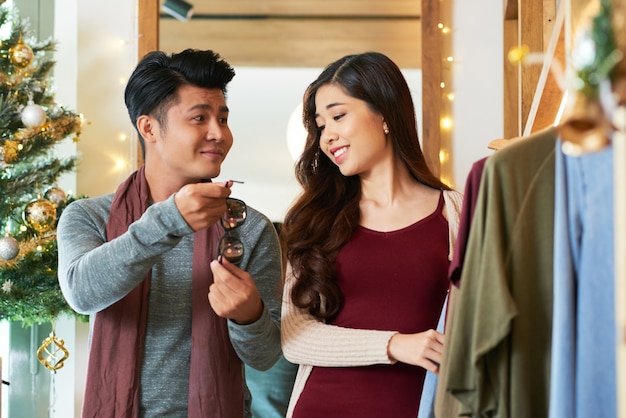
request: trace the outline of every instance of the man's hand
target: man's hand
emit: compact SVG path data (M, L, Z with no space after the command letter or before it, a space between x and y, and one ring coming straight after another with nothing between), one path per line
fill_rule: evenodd
M221 263L216 260L212 261L210 266L213 273L214 283L209 287L208 299L212 307L218 316L230 319L240 324L244 325L257 321L261 316L263 309L263 303L255 283L250 274L222 258Z
M226 205L225 201L232 191L230 189L231 181L219 183L198 183L188 184L182 187L176 194L174 198L177 208L189 226L195 231L205 229L216 223L226 211Z

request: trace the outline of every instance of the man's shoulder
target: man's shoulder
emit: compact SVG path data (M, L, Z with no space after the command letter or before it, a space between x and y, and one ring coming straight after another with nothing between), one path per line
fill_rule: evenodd
M271 222L267 216L262 212L250 206L247 206L247 218L256 220L258 222L268 223L271 224Z
M106 218L110 212L111 205L113 198L113 193L100 196L77 199L68 205L63 212L64 217L68 217L71 213L74 217L80 213L88 213L92 216L102 217Z
M275 231L272 221L265 214L258 210L250 206L247 206L247 215L245 223L241 227L244 234L259 236L267 233L270 231Z

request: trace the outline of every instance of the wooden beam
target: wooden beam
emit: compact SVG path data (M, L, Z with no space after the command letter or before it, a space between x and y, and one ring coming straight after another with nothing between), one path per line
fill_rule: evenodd
M289 19L271 18L258 20L252 19L217 19L182 22L171 19L161 19L160 49L166 52L178 52L186 48L212 49L220 53L230 63L235 66L306 67L321 68L347 54L375 50L386 54L402 68L420 68L421 20L416 18L404 19L315 19L305 18Z
M554 124L559 109L563 99L565 84L563 72L566 64L565 45L565 11L564 3L562 3L556 20L556 24L552 29L551 38L549 42L537 87L528 121L526 125L528 134L538 131Z
M543 0L526 0L519 3L519 39L520 45L526 45L531 53L538 53L540 54L544 52L544 37L543 33L544 27L544 4ZM541 66L537 65L523 65L521 76L520 94L521 120L524 121L523 133L526 129L525 121L528 120L537 85L541 72Z
M138 54L139 58L143 57L147 52L159 49L159 2L152 0L138 0Z
M441 175L441 166L439 156L441 148L441 128L440 123L442 104L442 97L441 88L439 83L442 72L442 47L441 30L437 27L440 22L441 2L437 1L424 1L423 6L421 55L422 65L422 102L428 105L422 106L422 129L422 146L424 155L429 167L437 177Z
M504 17L505 20L518 20L518 0L503 0Z
M503 21L504 77L504 138L514 138L527 135L553 123L562 99L561 81L553 71L554 67L565 68L565 35L563 21L566 3L561 1L560 27L556 30L557 20L556 0L527 0L522 2L515 1L518 7L517 20L512 19ZM507 57L510 50L515 47L525 47L534 56L543 57L543 65L538 64L536 59L526 59L519 63L510 63ZM505 7L511 7L512 2L506 2Z
M510 62L507 55L509 51L519 45L518 30L518 20L504 20L503 25L503 46L504 50L503 59L503 76L504 80L503 97L503 132L504 138L510 138L520 136L522 132L520 112L520 84L522 67L520 63L514 63Z
M159 49L159 2L152 0L138 0L137 9L138 16L137 21L138 38L137 47L138 59L141 59L146 53ZM144 162L139 142L137 142L137 151L136 166L140 167Z
M329 0L325 1L315 0L213 0L209 1L189 0L194 6L194 15L290 15L313 16L396 16L419 17L421 13L421 1L413 0Z

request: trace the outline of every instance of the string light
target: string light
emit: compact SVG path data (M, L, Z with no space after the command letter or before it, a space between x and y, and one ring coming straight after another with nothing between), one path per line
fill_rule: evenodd
M448 116L447 116L440 118L440 124L442 129L449 130L452 128L452 118Z
M451 30L442 23L440 23L439 22L438 27L442 32L444 34L448 34L450 31Z
M117 158L115 159L114 160L114 170L118 172L124 171L128 166L128 165L127 161L121 158Z
M111 56L110 61L120 64L112 68L110 81L123 90L127 84L129 75L136 65L138 53L138 39L137 18L138 11L136 4L129 3L129 10L127 15L132 17L128 22L132 22L127 33L120 32L108 39L107 45ZM131 126L129 129L128 122L115 126L111 126L110 137L112 141L110 152L107 159L101 163L107 166L107 172L110 178L103 178L102 183L110 182L115 185L126 177L137 165L137 136Z
M439 159L442 164L446 163L448 161L449 157L449 155L447 151L443 149L439 151Z

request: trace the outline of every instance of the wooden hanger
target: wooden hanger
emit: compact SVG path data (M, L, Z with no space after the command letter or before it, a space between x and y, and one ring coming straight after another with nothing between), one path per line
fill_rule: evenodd
M515 138L505 139L497 139L493 140L488 144L488 148L496 151L503 148L508 145L518 140L522 139L522 137L513 137Z

